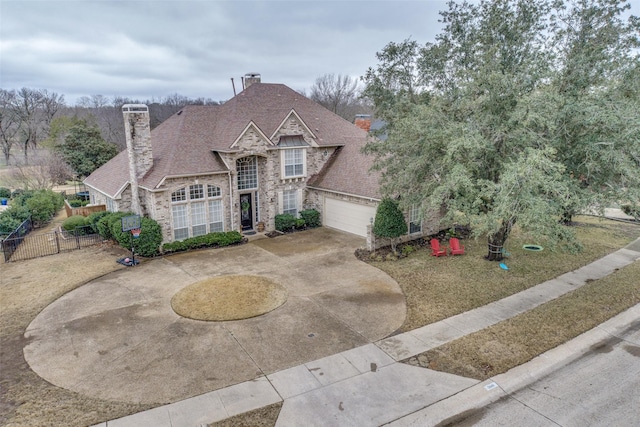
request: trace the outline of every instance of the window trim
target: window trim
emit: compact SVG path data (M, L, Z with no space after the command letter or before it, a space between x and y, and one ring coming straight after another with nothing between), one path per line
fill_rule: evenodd
M417 205L412 205L409 210L409 226L408 228L409 234L413 234L422 232L422 222L420 219L420 207Z
M216 185L215 184L186 184L178 188L170 193L171 207L171 216L170 220L173 240L177 241L211 232L211 224L221 224L222 231L224 231L225 225L224 202L222 188ZM212 222L211 202L219 202L220 206L219 211L219 215L222 221ZM183 215L182 221L185 222L185 227L176 228L176 210L180 210L180 215ZM200 216L203 214L203 220L196 224L194 220L197 218L196 214ZM203 212L196 212L199 208ZM204 226L204 233L200 232ZM178 230L178 236L175 235Z
M282 179L291 179L305 177L307 176L307 152L306 148L302 147L290 147L286 148L282 148L280 157L281 163L281 175ZM286 161L287 153L291 153L293 152L300 152L302 156L300 163L287 164ZM287 166L293 166L295 171L295 166L300 165L302 166L302 173L300 174L287 175L286 170Z

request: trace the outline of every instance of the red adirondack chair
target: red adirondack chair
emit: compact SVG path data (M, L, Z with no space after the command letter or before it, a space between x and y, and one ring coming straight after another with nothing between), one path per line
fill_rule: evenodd
M455 238L451 238L449 241L449 250L451 255L460 255L464 254L464 246L460 245L459 239Z
M438 240L434 238L430 240L430 243L432 251L431 255L437 257L442 256L446 256L447 254L446 248L440 249L440 244Z

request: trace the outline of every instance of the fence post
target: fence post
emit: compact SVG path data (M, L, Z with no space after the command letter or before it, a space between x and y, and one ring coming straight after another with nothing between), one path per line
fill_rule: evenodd
M54 234L56 243L57 253L60 253L60 244L59 240L58 231L56 230L54 230Z

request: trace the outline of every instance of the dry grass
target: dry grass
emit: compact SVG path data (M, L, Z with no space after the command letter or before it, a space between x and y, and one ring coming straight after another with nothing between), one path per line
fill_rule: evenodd
M593 328L599 324L640 302L640 262L636 262L602 279L593 281L574 291L527 312L409 359L409 363L420 366L482 380L507 371L512 368L527 362L537 356Z
M270 427L275 425L283 403L281 402L235 416L209 425L208 427Z
M408 331L478 307L516 293L587 264L622 247L640 235L640 227L633 225L589 217L578 217L579 225L575 227L576 233L585 248L581 254L553 252L546 248L541 252L532 252L521 249L524 244L538 243L524 237L515 230L507 241L506 249L511 254L505 261L510 270L503 271L497 263L484 260L488 246L484 240L466 240L461 242L465 247L465 256L431 257L429 249L421 249L400 260L391 262L372 262L371 264L386 272L400 284L407 300L407 317L400 332Z
M114 261L127 254L116 247L102 246L21 262L2 264L0 276L0 403L0 426L85 426L148 409L148 406L93 399L50 385L30 370L21 352L26 342L23 335L26 328L42 309L66 293L97 277L123 267ZM403 287L410 308L405 331L475 307L513 293L578 267L617 249L640 234L640 228L612 222L599 223L590 218L580 220L590 225L580 227L579 233L588 250L577 257L547 252L535 253L518 250L523 244L535 242L513 239L507 243L512 254L507 262L511 271L502 271L497 266L482 259L485 248L483 242L464 241L468 253L462 257L432 258L427 251L417 251L408 258L395 262L375 264L393 275ZM223 421L215 426L273 426L281 408L278 404ZM497 348L515 348L517 342L501 338L493 344L488 340L476 347L498 353ZM569 306L555 309L562 314L573 312L592 315L594 308L579 305L568 299ZM624 269L611 278L600 281L605 287L622 280L620 274L639 275L637 262L632 270ZM514 327L507 335L515 339L533 329L525 319L521 326L523 333ZM612 307L607 299L597 303L603 307ZM548 337L556 334L545 327ZM568 319L563 317L559 324L566 324ZM516 357L513 364L525 358ZM474 348L470 343L466 351Z
M0 426L84 426L146 410L148 406L94 399L51 385L33 372L24 359L22 349L27 343L23 335L30 322L49 304L68 292L95 278L123 267L114 261L123 254L118 247L105 246L89 248L67 253L20 262L3 264L0 276L0 369Z
M245 319L261 315L277 308L286 302L288 294L286 288L264 277L244 275L226 276L211 278L191 285L176 293L171 301L171 306L177 314L191 319L209 321L221 321Z

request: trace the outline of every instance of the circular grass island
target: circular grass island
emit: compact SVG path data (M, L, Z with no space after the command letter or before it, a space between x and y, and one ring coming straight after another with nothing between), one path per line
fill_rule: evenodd
M288 295L286 288L279 284L265 277L248 275L234 275L210 278L185 287L174 295L171 300L172 309L179 315L190 319L208 321L224 321L245 319L258 316L269 312L277 308L286 302Z

